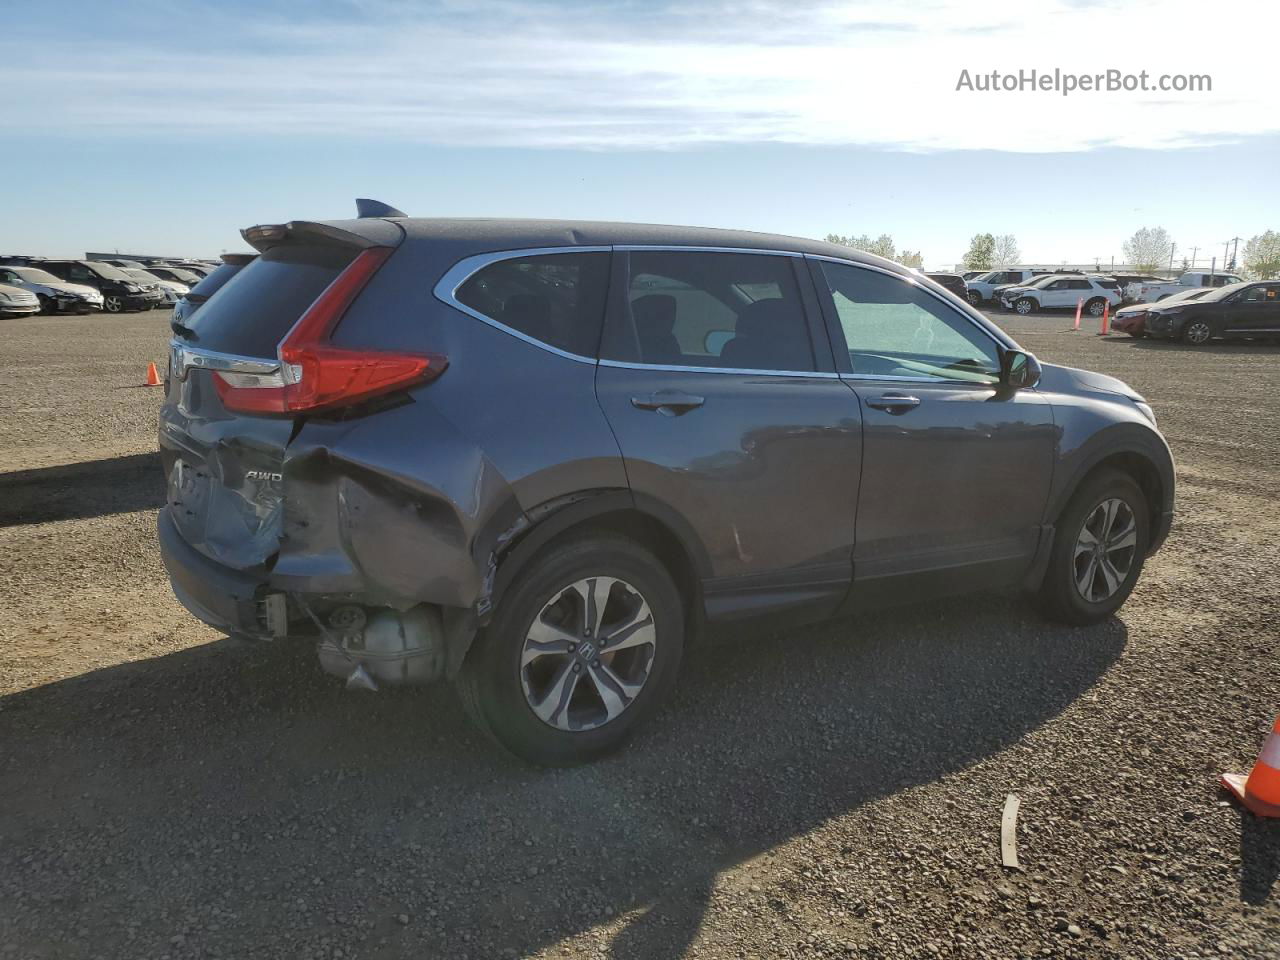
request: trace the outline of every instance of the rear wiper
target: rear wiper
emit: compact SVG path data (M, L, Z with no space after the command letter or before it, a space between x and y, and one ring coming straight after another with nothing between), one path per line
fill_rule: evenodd
M191 328L177 321L171 320L170 326L174 333L187 340L194 342L198 340L198 334Z

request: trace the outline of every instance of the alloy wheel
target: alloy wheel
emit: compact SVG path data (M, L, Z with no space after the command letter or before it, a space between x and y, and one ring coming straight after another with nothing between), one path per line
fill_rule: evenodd
M1101 300L1095 300L1089 304L1088 309L1091 316L1099 317L1104 313L1105 307L1105 301Z
M1076 587L1082 597L1089 603L1101 603L1113 596L1121 589L1135 561L1138 535L1137 522L1132 510L1126 502L1118 498L1109 498L1098 504L1088 515L1078 535L1073 555L1074 576Z
M1187 327L1185 333L1185 337L1188 342L1194 345L1201 345L1208 341L1211 337L1212 333L1210 326L1204 321L1196 321Z
M597 728L612 721L635 702L649 678L653 666L657 637L653 616L645 598L631 585L618 578L599 576L578 580L552 595L528 627L519 665L521 682L528 706L543 722L560 730L577 732Z
M1019 300L1018 300L1015 306L1017 312L1022 315L1026 315L1033 311L1034 304L1030 299L1024 298Z
M120 312L124 306L121 300L118 296L107 295L104 299L104 308L107 312L114 313Z

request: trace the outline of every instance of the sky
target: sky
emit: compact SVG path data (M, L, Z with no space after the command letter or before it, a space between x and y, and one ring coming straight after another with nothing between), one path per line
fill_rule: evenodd
M1123 240L1141 226L1164 226L1178 245L1177 258L1222 256L1224 241L1280 227L1280 87L1273 67L1280 3L1242 0L1219 13L1182 0L1039 0L893 5L831 0L812 2L461 0L217 0L46 0L39 4L0 0L7 13L0 43L0 89L7 91L0 131L0 253L79 255L88 249L202 256L244 247L237 231L252 223L351 216L355 196L374 196L417 216L532 216L699 224L811 236L888 233L932 266L952 266L977 232L1014 233L1027 263L1121 261ZM1098 74L1208 75L1212 89L1183 91L980 90L982 76L1031 71Z

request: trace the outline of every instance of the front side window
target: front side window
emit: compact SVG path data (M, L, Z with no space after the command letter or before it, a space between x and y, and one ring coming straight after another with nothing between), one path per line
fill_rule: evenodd
M814 356L791 259L772 255L663 250L630 252L626 297L606 336L601 356L619 361L661 365L760 370L814 371Z
M531 255L496 261L476 272L457 290L456 299L464 305L520 333L554 347L581 356L595 357L599 339L608 285L610 255L605 252Z
M932 378L990 383L999 382L1000 360L996 344L964 317L911 281L851 265L823 261L822 266L850 356L853 374L870 376Z
M1269 285L1250 287L1241 298L1243 302L1264 302L1273 304L1277 302L1277 294L1280 288Z

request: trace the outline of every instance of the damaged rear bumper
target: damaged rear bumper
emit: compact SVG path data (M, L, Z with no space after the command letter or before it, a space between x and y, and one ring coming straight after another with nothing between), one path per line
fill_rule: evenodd
M162 558L176 597L198 619L223 632L265 636L272 635L265 608L267 585L265 577L231 569L211 560L186 543L178 531L168 510L161 510L158 519L158 533Z

